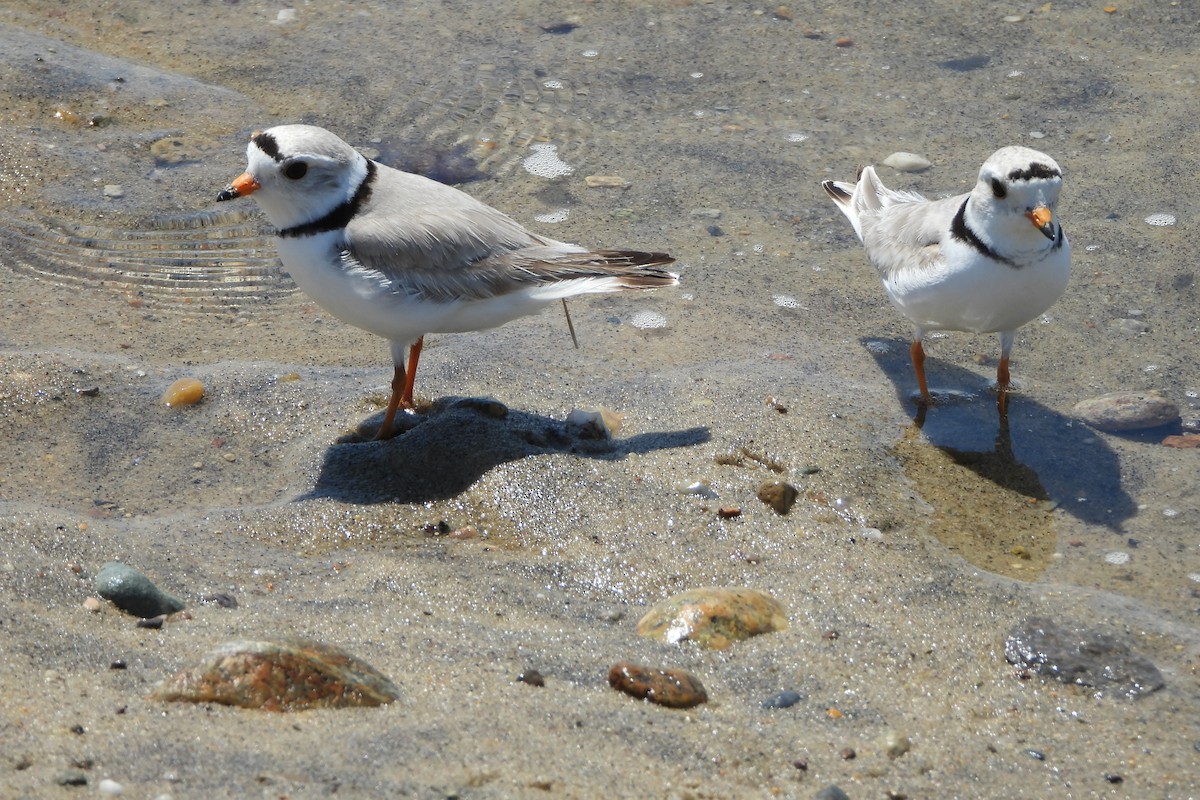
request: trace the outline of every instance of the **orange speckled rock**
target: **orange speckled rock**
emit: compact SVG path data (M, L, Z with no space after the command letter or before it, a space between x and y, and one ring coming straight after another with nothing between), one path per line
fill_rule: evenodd
M151 693L150 699L225 704L272 711L292 711L309 709L383 705L398 698L398 690L387 678L370 666L338 648L312 641L290 640L280 642L241 640L227 642L208 654L201 664L179 672L165 681Z
M204 397L204 386L197 378L185 377L177 380L165 391L162 397L163 402L169 407L193 405L199 402Z
M642 617L637 626L638 635L674 644L687 640L709 649L726 649L734 642L760 634L787 629L786 613L782 605L768 594L752 589L739 587L729 588L714 587L688 590L658 603Z
M608 679L610 686L631 696L673 708L689 708L707 702L707 694L701 682L694 676L684 670L651 668L620 661L609 669Z

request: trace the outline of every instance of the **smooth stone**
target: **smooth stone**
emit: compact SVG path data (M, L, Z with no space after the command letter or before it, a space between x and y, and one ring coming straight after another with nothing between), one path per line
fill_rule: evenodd
M784 691L763 701L762 707L768 709L776 709L787 708L795 705L800 702L803 698L799 692L790 691Z
M672 708L689 708L707 702L707 693L699 680L688 672L677 669L656 669L620 661L611 667L608 676L610 686L628 695Z
M62 786L82 786L87 785L88 779L85 773L75 770L65 770L55 774L54 779L55 783Z
M1015 626L1006 639L1004 651L1007 660L1040 675L1051 676L1064 683L1071 683L1115 692L1132 699L1154 692L1165 685L1164 679L1155 665L1109 634L1086 628L1066 628L1042 617L1031 617Z
M1115 432L1153 428L1178 422L1180 418L1179 408L1157 390L1141 391L1119 391L1109 393L1077 403L1073 409L1073 414L1089 425L1100 430Z
M928 169L933 165L929 160L917 154L906 152L895 152L886 157L881 163L898 171L911 173L920 172Z
M339 708L383 705L398 699L399 691L391 681L372 667L338 648L317 642L298 640L272 641L238 640L225 643L209 653L198 665L182 670L166 680L150 694L155 700L223 704L279 712L323 708Z
M814 796L814 800L850 800L848 795L836 785L831 784L818 791Z
M763 592L743 587L724 588L709 587L688 590L661 601L650 609L637 623L637 634L670 644L691 641L706 649L726 649L734 642L756 635L787 629L786 610L778 601Z
M103 566L95 578L95 586L99 595L111 602L123 611L144 618L150 618L175 613L184 609L185 605L183 601L159 589L146 575L131 567L119 562L109 562Z
M799 494L798 489L789 483L780 481L769 481L763 483L758 487L757 494L758 498L780 515L788 515Z
M884 749L887 756L893 759L897 758L905 754L910 750L912 745L911 740L908 736L901 732L897 731L889 731L885 734L884 741Z
M612 440L619 432L623 422L623 415L606 408L602 407L594 410L574 409L566 417L566 426L571 433L581 439Z
M1151 329L1149 324L1142 319L1134 318L1123 318L1118 321L1117 326L1122 332L1132 334L1139 334L1148 333Z

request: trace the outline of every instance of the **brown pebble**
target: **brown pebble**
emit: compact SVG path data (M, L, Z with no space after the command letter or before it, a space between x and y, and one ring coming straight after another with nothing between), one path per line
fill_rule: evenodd
M636 631L641 636L672 644L688 640L708 649L726 649L734 643L758 635L787 629L786 610L776 599L760 591L744 587L703 587L684 591L657 603L639 620Z
M761 484L758 488L757 495L760 500L781 515L787 515L798 497L798 489L789 483L781 481L769 481Z
M1164 446L1181 449L1196 448L1200 448L1200 434L1183 434L1181 435L1173 435L1165 437L1162 442Z
M836 39L834 43L837 47L841 48L845 48L852 47L854 43L850 37L841 37Z
M196 404L201 400L204 394L204 388L201 382L195 378L185 377L177 380L163 393L162 400L168 407L187 406Z
M610 668L608 678L611 687L632 696L672 708L690 708L707 702L707 694L699 680L686 671L675 669L662 670L635 665L628 662L619 662Z
M96 613L100 611L102 606L101 602L98 598L92 597L87 597L83 602L83 608L89 612Z
M854 748L846 747L841 750L839 754L845 760L851 760L857 757Z
M742 512L741 508L738 506L723 506L717 509L717 516L723 519L729 519L739 517Z
M517 677L517 681L536 687L545 687L545 680L542 674L534 668L520 673Z

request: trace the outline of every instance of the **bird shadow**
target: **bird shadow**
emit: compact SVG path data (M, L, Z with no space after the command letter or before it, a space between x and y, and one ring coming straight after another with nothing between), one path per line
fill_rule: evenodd
M1038 403L1031 395L1020 392L1010 393L1006 418L998 414L994 385L969 370L931 358L925 363L935 401L931 408L918 407L908 340L868 338L860 340L895 387L899 401L914 411L914 423L928 443L980 477L1034 500L1049 500L1079 520L1120 532L1124 522L1135 514L1138 507L1123 485L1119 458L1101 434L1075 419Z
M390 502L413 503L450 499L466 490L488 471L498 465L535 455L557 453L608 461L620 460L631 454L699 445L710 439L707 427L644 433L620 439L607 438L594 427L507 408L497 401L484 398L440 398L419 415L408 415L407 430L387 441L364 441L356 436L346 437L327 449L314 487L299 500L327 498L361 505Z

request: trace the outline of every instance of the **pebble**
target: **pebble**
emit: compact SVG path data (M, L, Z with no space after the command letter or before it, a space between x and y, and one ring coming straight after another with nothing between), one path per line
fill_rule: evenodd
M706 499L717 499L719 496L711 487L708 483L701 481L696 481L682 486L678 489L682 493Z
M814 800L850 800L848 795L836 785L831 784L818 791L814 796Z
M794 691L788 690L768 698L762 702L762 707L766 709L777 709L788 708L795 705L801 701L804 697L799 693Z
M531 669L520 673L517 677L517 681L536 687L545 687L545 681L544 677L537 669Z
M629 188L632 184L620 176L610 175L591 175L585 177L585 183L588 188L618 188L625 189Z
M1041 675L1051 676L1064 683L1071 683L1115 692L1132 699L1154 692L1165 685L1163 677L1155 665L1109 634L1086 628L1064 628L1045 618L1031 617L1013 628L1005 642L1005 656L1009 662Z
M111 779L102 779L98 785L99 792L104 795L109 796L119 796L123 794L124 790L123 785L116 781Z
M80 771L74 770L66 770L55 773L54 780L56 784L64 786L80 786L87 785L88 781L86 774Z
M1144 221L1149 225L1158 227L1173 226L1177 223L1177 219L1175 215L1167 213L1155 213L1146 217Z
M1141 319L1129 318L1123 318L1117 321L1117 326L1122 332L1136 335L1147 333L1151 330L1149 323Z
M895 759L905 754L910 750L912 745L911 740L908 736L901 732L897 731L889 731L885 734L884 741L884 751L889 758Z
M707 702L707 694L701 682L694 676L684 670L674 669L657 669L632 664L628 662L619 662L611 667L608 674L608 681L611 687L634 697L672 708L690 708Z
M118 184L108 184L103 187L103 196L109 198L116 199L124 197L125 193L122 186Z
M189 406L198 403L204 396L204 386L197 378L185 377L177 380L170 385L162 396L162 400L168 407Z
M623 422L623 414L602 407L594 410L574 409L566 417L566 426L573 435L581 439L611 440L620 432Z
M98 613L101 609L102 605L99 599L92 597L88 597L83 601L82 605L84 609L92 613Z
M706 649L726 649L734 643L756 635L787 629L785 608L771 596L753 589L740 587L725 588L709 587L688 590L661 601L650 609L637 623L637 634L670 644L691 641Z
M100 596L110 601L121 610L142 618L151 618L180 611L186 607L183 601L159 589L146 575L131 567L119 562L109 562L102 567L95 577L95 587Z
M1161 443L1165 446L1180 449L1189 449L1200 448L1200 435L1193 433L1187 433L1180 435L1174 435L1166 436Z
M275 641L235 640L221 645L211 652L196 666L182 670L163 682L149 695L156 700L222 704L280 712L320 708L336 708L383 705L398 699L399 692L392 682L372 667L339 648L317 642L296 640Z
M795 502L799 493L796 487L787 482L777 481L769 481L761 484L758 488L757 495L760 500L781 515L787 515Z
M928 169L933 165L929 160L917 154L906 152L894 152L885 158L881 163L898 171L913 173L920 172Z
M1074 406L1073 413L1087 424L1100 430L1115 432L1153 428L1178 422L1180 418L1179 408L1157 390L1141 391L1117 391L1082 401Z

